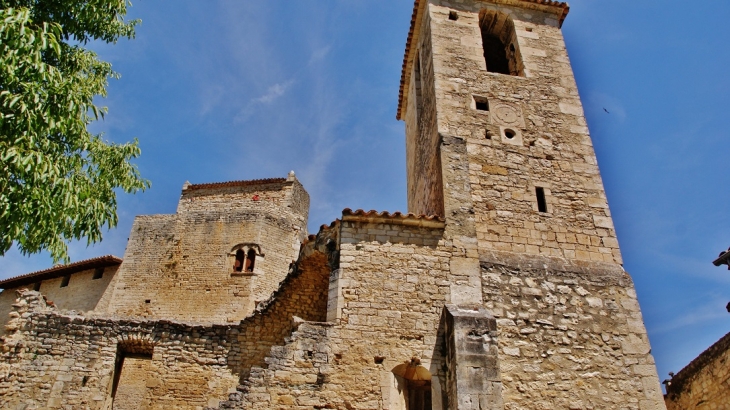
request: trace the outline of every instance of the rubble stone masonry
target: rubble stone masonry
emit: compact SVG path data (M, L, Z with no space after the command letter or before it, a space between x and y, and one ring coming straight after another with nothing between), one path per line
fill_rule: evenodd
M624 270L599 172L560 29L568 5L548 0L416 0L404 61L399 118L405 120L409 214L344 209L341 219L307 237L308 196L292 173L288 178L184 186L176 215L139 216L134 223L123 262L112 284L107 309L82 316L52 309L38 292L22 291L0 344L0 408L107 408L424 410L665 409L646 331L631 278ZM485 50L502 40L507 59L501 73L486 65ZM253 273L233 270L237 250L256 253ZM710 384L702 375L687 382L694 394Z

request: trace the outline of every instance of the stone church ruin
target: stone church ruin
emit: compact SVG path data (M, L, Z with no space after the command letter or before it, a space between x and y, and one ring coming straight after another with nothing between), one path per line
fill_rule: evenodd
M137 216L123 259L103 257L15 277L1 282L0 311L6 319L0 344L0 407L11 409L69 408L88 409L378 409L401 410L458 409L665 409L658 377L632 280L624 268L599 170L560 27L568 13L568 4L547 0L416 0L404 57L397 116L405 122L408 214L344 209L340 218L308 235L309 196L292 172L285 178L184 185L176 214Z

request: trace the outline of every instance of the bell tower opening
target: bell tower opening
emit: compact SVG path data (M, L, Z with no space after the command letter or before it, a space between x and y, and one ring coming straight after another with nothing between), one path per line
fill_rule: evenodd
M520 76L524 76L524 69L519 51L517 45L514 22L507 14L494 10L483 9L479 15L479 24L481 32L482 42L487 71L507 75Z

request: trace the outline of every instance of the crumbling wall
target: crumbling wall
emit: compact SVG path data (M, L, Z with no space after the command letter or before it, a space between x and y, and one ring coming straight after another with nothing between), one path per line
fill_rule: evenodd
M99 409L106 408L112 401L111 388L113 383L117 356L127 347L141 342L153 347L150 383L146 383L145 397L154 408L170 408L195 409L221 400L239 381L228 366L227 355L231 348L230 326L194 326L168 321L143 321L119 320L62 315L50 307L38 292L23 291L16 305L16 314L9 333L2 341L2 361L0 365L0 408L57 408L66 407Z
M339 284L337 293L339 314L329 323L304 323L288 338L285 346L272 348L266 360L268 369L253 368L249 377L230 403L222 403L220 408L253 408L290 409L294 408L393 409L403 408L403 393L392 370L397 366L416 357L432 374L434 409L442 409L441 384L444 375L440 347L441 313L449 298L448 265L451 248L440 242L443 234L443 221L418 217L359 212L346 212L341 223L339 246L339 268L333 274Z
M667 387L665 398L666 405L668 410L719 409L727 408L730 401L730 333L728 333L696 358L678 373L672 377Z
M327 302L329 278L332 269L331 261L328 257L327 243L337 240L339 225L335 223L331 228L324 226L317 237L312 236L303 246L300 258L291 268L290 272L277 291L267 300L261 303L254 314L241 322L241 330L237 337L238 343L234 354L240 353L240 359L234 360L236 372L244 381L253 367L265 366L265 359L269 354L273 346L285 345L285 339L290 336L294 327L295 320L302 321L325 322L327 313Z
M114 386L119 386L121 408L131 408L142 403L153 408L200 408L206 406L218 406L253 369L259 370L267 365L265 358L275 346L284 346L298 320L323 321L326 316L328 281L331 265L335 260L323 252L328 250L327 244L337 240L338 224L334 229L327 228L317 237L312 237L302 250L302 256L270 299L261 304L253 315L237 325L194 325L165 320L140 320L62 315L50 306L39 292L24 291L15 306L7 337L2 340L2 360L0 364L0 407L55 408L64 406L96 408L107 408L113 399ZM122 365L124 357L129 357L126 368ZM140 358L140 353L150 356Z

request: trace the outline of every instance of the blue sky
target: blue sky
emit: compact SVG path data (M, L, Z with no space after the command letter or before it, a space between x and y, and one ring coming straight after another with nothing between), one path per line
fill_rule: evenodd
M119 196L119 227L107 233L103 242L93 247L71 244L72 261L107 254L122 255L135 214L174 213L182 184L284 176L293 169L311 195L310 231L339 217L343 208L406 211L404 125L395 119L401 63L412 7L412 0L188 1L135 1L129 16L143 20L135 39L113 45L93 44L103 59L110 61L123 78L110 83L108 98L99 102L109 107L107 118L93 127L114 142L139 138L142 154L137 163L144 176L152 181L152 188L142 194ZM730 109L730 47L730 3L705 0L691 3L677 0L609 1L573 0L563 31L586 113L627 270L634 279L661 379L676 371L730 330L730 315L723 308L730 299L730 272L710 264L720 251L730 246L730 193L725 182L730 173L726 117ZM0 259L0 279L51 266L47 254L24 257L14 250Z

